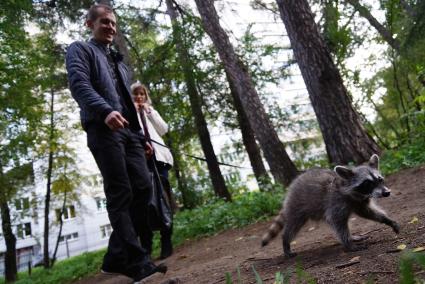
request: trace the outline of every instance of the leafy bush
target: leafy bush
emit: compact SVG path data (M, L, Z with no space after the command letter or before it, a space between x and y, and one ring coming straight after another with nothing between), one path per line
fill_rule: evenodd
M214 199L209 203L203 206L194 209L177 212L174 219L173 236L173 244L178 245L189 239L195 239L203 236L212 235L224 230L232 228L241 227L264 219L277 213L280 208L283 197L283 189L276 189L272 192L248 192L234 197L232 202L228 202L218 199ZM154 256L159 246L159 239L154 242Z
M425 163L425 141L422 137L422 139L417 139L394 150L389 150L385 151L381 161L381 169L384 174L390 174L399 170L405 168L413 167Z

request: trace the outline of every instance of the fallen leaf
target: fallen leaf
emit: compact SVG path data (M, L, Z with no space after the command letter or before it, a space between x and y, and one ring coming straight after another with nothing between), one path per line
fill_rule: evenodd
M298 242L294 241L293 241L289 244L294 245Z
M315 227L311 227L307 230L310 231L316 230L315 229Z
M406 249L407 246L405 244L401 244L398 246L397 247L398 250L402 250Z
M420 220L415 216L414 216L411 221L407 222L410 224L414 224L418 222Z
M418 248L414 248L413 251L414 252L418 252L425 251L425 247L416 247Z
M360 260L360 256L355 256L357 257L353 257L353 258L348 261L350 262L359 261Z
M239 241L243 239L243 237L238 237L240 238L235 239L235 241Z

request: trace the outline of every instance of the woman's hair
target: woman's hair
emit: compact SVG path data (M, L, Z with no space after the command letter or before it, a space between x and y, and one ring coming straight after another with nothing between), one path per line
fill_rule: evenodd
M101 12L100 9L109 13L113 13L113 11L112 7L109 6L104 4L93 4L89 9L86 16L86 20L96 21L96 19L100 16Z
M148 104L152 105L152 102L149 95L149 92L146 86L139 81L137 81L130 86L132 96L134 97L134 94L137 89L142 89L146 95L146 100Z

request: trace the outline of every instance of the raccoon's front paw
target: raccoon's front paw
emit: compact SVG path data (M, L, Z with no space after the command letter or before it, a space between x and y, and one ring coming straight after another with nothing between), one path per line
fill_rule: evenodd
M400 230L400 225L399 227L398 223L394 222L392 222L391 226L393 230L396 234L399 234Z

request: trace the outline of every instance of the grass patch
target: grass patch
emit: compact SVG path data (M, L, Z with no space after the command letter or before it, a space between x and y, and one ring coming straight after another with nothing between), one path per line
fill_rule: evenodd
M407 251L401 256L399 268L400 270L400 276L399 283L406 284L425 283L424 273L425 271L425 253L420 253L411 251Z
M406 144L394 150L389 150L385 151L382 157L380 167L382 172L387 175L398 171L404 168L409 168L417 166L425 163L425 139L417 139L408 144Z
M175 217L173 240L176 245L182 244L185 240L197 238L218 233L218 232L232 228L242 227L266 218L277 213L281 206L283 195L283 191L277 192L250 192L234 197L233 202L225 202L221 200L215 200L211 203L191 210L187 210L177 213Z
M97 273L100 268L105 251L105 249L97 251L84 253L81 255L70 258L56 263L52 269L45 269L41 267L33 268L31 276L29 276L27 272L21 272L17 275L19 279L14 283L20 284L24 284L28 283L35 284L60 283L71 283L75 281ZM0 281L1 284L5 283L3 277Z

